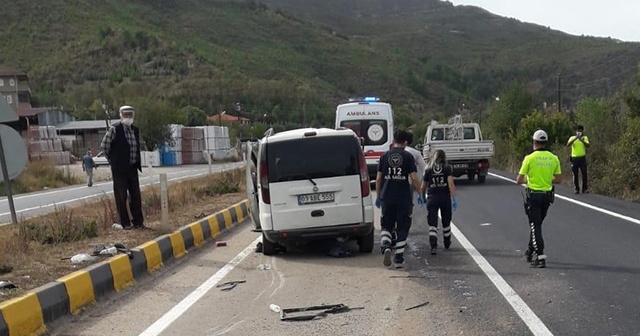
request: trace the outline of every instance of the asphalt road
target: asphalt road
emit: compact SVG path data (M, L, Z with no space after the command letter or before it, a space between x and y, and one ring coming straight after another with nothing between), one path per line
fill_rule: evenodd
M573 195L570 190L561 188L543 228L549 257L546 269L531 269L522 256L528 237L528 225L522 210L521 187L502 178L490 176L485 185L472 185L463 180L457 180L460 207L453 217L454 244L449 251L440 250L436 257L429 254L425 208L416 208L409 242L407 265L405 270L391 270L382 266L382 256L376 253L336 259L326 255L327 244L320 244L274 257L267 257L252 251L259 235L250 231L250 225L241 226L226 238L228 247L206 247L144 281L130 291L96 306L55 331L58 335L390 335L640 335L640 215L640 206L595 195ZM269 307L270 303L289 308L338 303L365 308L306 322L283 322ZM233 280L247 280L230 291L222 291L215 285ZM406 308L429 301L426 306L407 311Z
M88 200L98 198L102 195L111 195L113 191L112 185L112 181L107 181L94 184L91 188L84 185L48 190L34 193L15 195L14 200L18 220L51 212L55 210L57 206L67 206L76 203L81 203ZM169 182L194 177L205 175L210 171L208 165L184 165L186 166L147 168L143 168L143 171L140 175L140 182L141 186L150 185L154 183L159 183L159 173L166 173ZM0 199L0 226L8 224L11 224L11 215L9 206L6 196ZM212 164L212 172L243 166L243 163ZM107 166L98 169L109 169Z

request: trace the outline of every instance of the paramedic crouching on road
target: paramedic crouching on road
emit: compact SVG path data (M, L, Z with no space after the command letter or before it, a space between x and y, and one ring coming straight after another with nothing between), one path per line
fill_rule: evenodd
M391 266L392 245L392 232L396 231L397 237L395 247L394 266L401 269L404 265L404 250L411 225L413 206L413 194L409 182L410 177L414 190L418 191L419 183L416 173L416 164L413 156L405 150L405 145L409 139L408 132L401 130L394 133L394 147L382 155L379 162L376 183L376 189L377 195L376 206L381 208L381 250L384 255L383 265Z
M530 224L530 233L529 246L525 253L527 260L534 267L542 268L546 267L546 256L544 253L544 242L542 234L542 223L546 216L549 208L554 199L554 189L553 184L557 184L561 182L561 171L559 159L552 153L546 149L548 138L546 132L542 130L537 130L533 136L533 146L534 152L526 156L523 161L517 180L518 184L526 184L527 187L526 192L525 210Z

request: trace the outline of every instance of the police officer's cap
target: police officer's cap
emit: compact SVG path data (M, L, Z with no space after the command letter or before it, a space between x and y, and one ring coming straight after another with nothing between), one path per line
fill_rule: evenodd
M532 137L534 141L542 142L546 142L548 141L548 137L546 132L542 130L537 130L533 135L533 137Z

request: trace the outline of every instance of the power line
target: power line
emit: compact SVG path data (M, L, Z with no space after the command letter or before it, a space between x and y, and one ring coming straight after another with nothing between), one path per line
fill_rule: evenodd
M630 73L637 70L639 68L635 65L629 68L614 75L600 78L595 80L585 82L577 83L571 83L572 87L561 88L560 91L574 91L579 90L593 86L598 84L604 81L613 79L621 77Z
M629 55L633 52L637 50L634 49L630 49L625 52L618 55L610 59L603 61L603 63L598 64L590 68L581 70L576 72L567 74L563 74L563 77L571 77L576 76L593 71L593 70L598 69L615 61L622 58L623 57Z

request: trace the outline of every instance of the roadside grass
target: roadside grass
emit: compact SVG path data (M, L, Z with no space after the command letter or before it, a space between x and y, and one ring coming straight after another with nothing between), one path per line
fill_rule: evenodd
M82 179L76 175L65 172L54 165L52 161L44 159L45 160L35 160L28 162L24 171L11 183L13 194L26 193L40 191L46 188L56 188L83 183ZM3 182L0 182L0 196L6 196Z
M9 225L0 228L0 281L9 281L19 288L11 290L0 290L0 302L15 297L67 274L90 265L92 263L74 264L62 258L69 258L78 253L90 253L98 243L106 245L121 242L130 249L165 233L160 227L160 218L161 214L159 184L142 188L143 210L146 224L151 230L137 230L125 231L111 227L117 220L117 213L113 197L103 196L97 201L93 201L71 207L56 207L53 213L21 221L17 227ZM174 230L245 199L244 170L236 170L170 184L168 188L170 230Z

